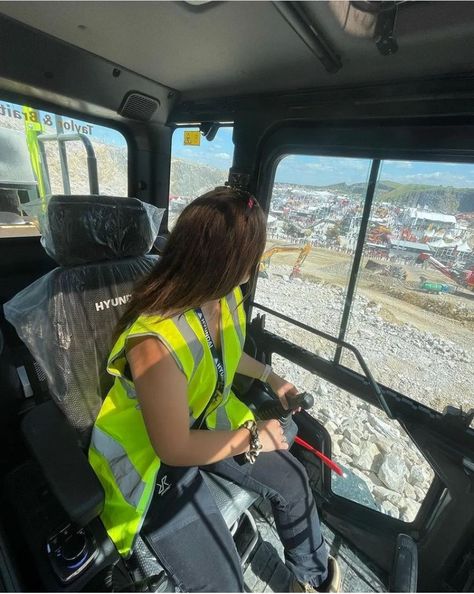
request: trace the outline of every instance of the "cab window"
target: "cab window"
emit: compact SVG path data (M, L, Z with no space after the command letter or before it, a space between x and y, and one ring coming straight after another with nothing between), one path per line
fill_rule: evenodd
M378 381L440 412L449 404L467 410L472 406L472 362L474 358L474 219L472 215L474 199L474 166L469 164L387 160L382 161L364 245L356 297L352 305L345 339L360 349ZM345 352L342 359L345 365L359 371L358 363Z
M322 156L290 155L281 160L276 170L268 221L268 243L260 268L254 300L291 318L298 311L298 321L356 345L378 382L428 406L442 411L448 404L469 408L473 348L474 222L471 215L474 192L474 167L469 164L382 161L368 223L354 296L348 298L348 288L360 233L371 160ZM408 435L377 408L358 400L340 388L305 371L275 354L271 360L277 372L293 381L298 388L315 393L317 402L311 413L324 424L331 436L336 460L351 471L351 482L332 477L333 492L408 522L413 521L435 475ZM362 372L352 353L335 349L332 343L279 318L266 315L266 328L319 356Z
M261 261L255 300L291 317L296 308L302 315L300 321L337 337L344 303L344 291L350 275L354 247L358 232L371 164L371 160L298 155L289 155L281 160L277 169L273 188L267 227L267 245ZM298 333L296 342L325 358L334 358L334 344L316 336L308 337L304 330L298 330L291 324L269 317L266 328L278 334L289 331ZM342 243L339 239L341 234L345 238Z
M170 231L175 223L177 218L187 204L204 193L225 184L232 163L234 148L232 137L232 127L220 126L212 141L205 139L198 127L177 128L173 133L170 178L169 212L168 227Z
M126 196L128 192L127 168L128 156L126 140L118 131L82 120L59 114L35 109L29 106L0 101L0 210L0 237L26 236L39 234L34 214L39 204L45 204L50 194L94 194Z

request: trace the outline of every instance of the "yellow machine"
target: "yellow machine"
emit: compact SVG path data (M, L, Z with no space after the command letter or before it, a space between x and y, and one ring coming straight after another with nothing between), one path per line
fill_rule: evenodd
M300 276L300 269L307 256L310 252L312 248L312 244L308 243L304 247L294 246L275 246L265 251L262 256L259 269L259 277L268 278L268 270L271 258L275 253L284 252L299 252L299 254L291 272L290 277L291 279Z

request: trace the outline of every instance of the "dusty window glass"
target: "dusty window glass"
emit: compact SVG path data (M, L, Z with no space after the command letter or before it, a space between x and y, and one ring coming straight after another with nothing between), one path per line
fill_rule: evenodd
M172 145L172 153L170 174L169 211L168 227L171 231L177 218L187 204L204 193L225 184L232 161L234 149L231 127L221 126L212 141L207 141L197 128L190 127L176 129L173 134Z
M357 240L371 164L370 160L350 158L320 157L301 155L290 155L279 162L273 189L267 227L267 245L261 261L255 301L334 336L338 336L345 295L353 259L353 253ZM335 349L332 343L312 335L310 342L311 348L298 335L298 330L284 321L269 317L267 328L285 337L288 331L296 338L295 342L326 358L333 358Z
M343 469L344 477L331 472L331 488L335 494L406 522L413 522L433 480L434 474L429 464L401 426L395 421L390 420L381 410L277 355L272 356L272 367L277 373L294 384L301 391L308 391L314 396L315 404L309 413L323 425L331 437L332 449L332 459ZM287 332L285 337L293 343L302 340L301 331L293 327L293 331ZM311 341L311 334L305 331L305 345Z
M268 250L262 259L255 300L290 317L338 337L349 277L360 228L371 161L345 158L291 156L280 163L273 191L268 223ZM331 436L334 458L344 469L346 477L341 479L333 473L331 487L336 494L407 522L413 521L433 479L432 469L400 425L388 419L384 412L274 354L272 362L276 372L293 382L300 391L307 390L315 396L315 405L310 413L325 426ZM378 275L364 260L347 336L348 341L358 346L375 377L384 384L387 375L379 360L391 356L390 345L400 326L392 326L393 320L379 319L380 305L371 278L366 288L362 281L367 273ZM267 313L265 328L320 356L331 359L336 351L331 343ZM378 251L387 231L386 211L400 212L400 204L389 207L380 200L378 191L383 187L379 181L376 201L382 207L373 209L367 237L376 263L383 258ZM412 380L400 366L395 385L408 387ZM381 276L379 285L381 294L385 296L387 277ZM344 354L342 360L345 365L350 358ZM363 286L369 293L361 292Z
M352 308L346 339L360 349L376 380L440 412L448 405L454 405L467 410L473 406L472 385L474 354L474 165L408 161L385 161L381 167L365 242L356 296ZM342 360L344 364L358 370L358 364L351 355L345 354Z
M66 116L34 109L29 106L0 101L0 237L39 235L33 211L37 210L30 205L46 204L49 196L53 194L92 194L128 196L128 177L127 173L128 151L125 138L115 130Z

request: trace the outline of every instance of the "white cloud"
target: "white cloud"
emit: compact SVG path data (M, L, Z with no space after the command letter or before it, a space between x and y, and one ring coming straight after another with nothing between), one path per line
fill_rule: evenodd
M408 175L404 176L408 179L415 180L437 180L443 177L446 177L446 173L439 171L434 171L436 172L424 173L420 173Z
M304 169L312 169L322 171L332 171L335 169L331 166L323 163L308 163L304 164Z
M223 152L221 152L214 155L217 158L223 160L229 160L231 159L231 155L229 153Z
M435 172L411 174L403 176L402 180L409 182L437 182L441 185L454 185L459 187L460 185L467 186L474 184L472 178L464 175L456 175L443 171L433 171Z
M413 163L409 161L401 161L389 160L385 160L382 165L389 165L402 169L410 169L413 167Z

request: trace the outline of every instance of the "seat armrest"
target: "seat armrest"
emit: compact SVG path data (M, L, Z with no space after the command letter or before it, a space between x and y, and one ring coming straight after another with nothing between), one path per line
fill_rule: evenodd
M49 401L37 406L27 413L22 422L22 433L33 455L40 467L52 492L72 521L82 527L88 524L102 512L104 501L104 491L86 456L79 445L77 435L53 401Z

